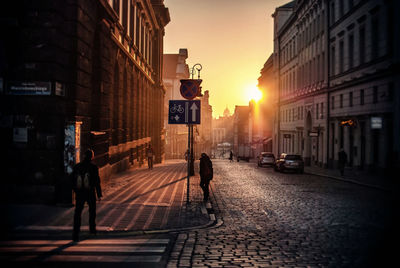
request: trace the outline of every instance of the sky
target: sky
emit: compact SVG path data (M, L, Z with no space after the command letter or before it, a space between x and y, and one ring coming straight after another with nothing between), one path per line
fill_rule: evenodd
M290 0L165 0L164 4L169 10L171 20L165 29L164 54L178 54L180 48L188 48L188 62L190 68L198 62L202 65L201 75L202 83L202 91L209 90L210 96L210 103L213 109L213 117L221 116L227 106L232 114L236 105L248 105L250 98L249 94L257 85L261 70L264 64L273 51L273 20L272 15L277 7L286 4Z

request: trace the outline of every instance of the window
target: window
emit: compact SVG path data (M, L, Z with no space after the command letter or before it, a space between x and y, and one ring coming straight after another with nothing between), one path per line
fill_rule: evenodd
M130 6L130 10L129 27L129 35L133 41L134 38L135 22L135 6L133 5Z
M343 71L343 66L344 62L343 64L344 58L344 43L342 39L339 43L339 73L342 73Z
M128 0L123 0L122 5L123 3L122 12L122 24L124 28L124 30L127 30L128 26Z
M135 46L136 44L137 48L139 48L140 36L141 19L140 18L140 11L138 7L135 8L136 12L135 16L136 18L136 25L135 29L136 27L135 40Z
M316 119L319 119L319 105L317 102L316 107Z
M334 110L335 108L335 98L333 95L331 98L331 109Z
M349 58L348 56L349 62L349 69L350 69L354 67L354 36L353 34L350 34L348 40L348 52Z
M120 5L120 0L113 0L113 8L114 10L117 14L119 17Z
M335 59L336 57L335 52L335 48L333 45L331 48L331 75L335 75Z
M340 94L340 108L343 108L343 94Z
M349 106L352 107L353 105L353 92L350 92L349 95Z
M320 118L323 119L324 117L324 103L321 103L321 109Z
M360 92L360 105L364 105L364 89L361 89Z
M373 59L378 57L379 55L379 39L380 41L379 32L379 19L377 15L374 15L372 18L371 25L372 29L371 30L371 36L372 52L371 50L372 57Z
M365 26L361 26L359 30L359 59L360 65L364 63L365 61L365 30Z
M333 2L331 2L331 6L330 11L331 12L330 17L330 22L332 25L335 21L335 3Z
M379 87L375 86L373 88L373 103L377 103L378 101L378 88Z
M339 0L339 17L341 18L343 16L344 12L344 2L343 0Z

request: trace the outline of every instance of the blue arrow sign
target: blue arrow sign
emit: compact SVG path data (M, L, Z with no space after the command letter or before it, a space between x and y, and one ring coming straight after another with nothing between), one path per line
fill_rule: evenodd
M200 117L201 113L200 110L201 105L200 104L200 100L170 100L169 103L168 124L200 124Z

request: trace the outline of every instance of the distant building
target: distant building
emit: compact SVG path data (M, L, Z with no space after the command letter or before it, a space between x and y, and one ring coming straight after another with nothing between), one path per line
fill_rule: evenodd
M251 111L249 106L240 106L236 105L233 117L234 126L233 127L233 151L236 156L239 154L239 148L246 148L246 151L252 152L252 124Z
M254 120L255 123L253 139L253 142L255 142L257 156L261 151L268 152L273 152L276 145L272 143L274 132L275 112L277 108L277 96L275 86L274 72L273 65L273 53L265 63L260 73L261 75L258 79L258 87L263 93L263 97L257 104L259 108L254 110L253 114L257 113Z
M170 20L169 13L162 0L111 1L101 0L72 0L68 1L10 1L1 13L0 66L0 128L3 159L2 177L8 182L2 188L7 197L42 202L71 202L71 190L68 183L68 177L73 165L81 160L82 152L91 147L95 153L94 162L99 166L103 184L109 181L112 174L136 165L143 164L145 147L151 143L156 153L156 162L160 162L164 151L162 137L163 112L162 107L165 90L162 81L162 59L164 28Z
M233 141L234 137L233 130L234 124L233 119L233 115L231 115L229 110L227 107L224 111L223 115L218 118L213 118L212 123L213 135L212 133L213 140L212 149L214 154L219 157L222 152L218 152L218 144L222 149L222 144L225 144L223 149L227 149L225 147L229 149L233 149Z
M166 159L183 158L188 146L188 131L186 125L168 125L168 114L169 100L184 100L180 92L180 79L188 79L190 75L188 66L186 60L188 57L188 50L183 48L179 50L179 54L164 54L163 81L166 88L165 100L164 101L164 118L165 138L165 153Z
M394 48L399 47L399 38L397 34L399 26L399 18L394 15L399 6L398 1L371 0L369 1L307 0L291 2L276 9L274 15L274 67L278 105L275 129L274 142L277 146L277 152L288 152L301 154L307 164L328 167L337 167L339 148L344 148L348 156L348 166L365 170L371 168L375 170L392 168L400 163L400 135L399 131L400 113L400 87L398 74L399 54Z
M197 136L195 146L195 158L199 159L202 152L206 153L211 156L212 148L212 107L209 103L209 92L207 89L203 94L203 96L199 98L201 102L201 125L195 125L196 132Z

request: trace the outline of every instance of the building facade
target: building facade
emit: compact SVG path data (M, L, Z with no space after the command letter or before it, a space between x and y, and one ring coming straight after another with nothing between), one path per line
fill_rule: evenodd
M195 125L195 129L194 134L196 138L195 147L195 158L199 160L201 153L205 153L211 157L212 151L212 133L213 135L212 126L212 107L209 103L209 91L207 90L203 92L203 96L199 97L201 104L201 124Z
M145 147L151 143L156 153L156 162L160 162L164 153L162 105L165 91L162 81L162 59L164 28L170 19L169 13L162 0L74 0L74 1L38 3L25 1L14 1L1 16L3 21L0 54L3 60L0 67L1 97L1 141L7 157L5 173L11 184L6 189L17 189L23 197L48 202L71 202L71 191L68 185L68 177L73 165L81 160L81 154L90 147L95 153L94 161L99 167L103 183L107 183L113 174L132 166L143 164Z
M300 154L304 157L306 164L328 167L337 167L339 149L343 148L348 156L348 166L361 169L387 169L399 162L399 98L398 53L393 49L398 43L398 38L395 34L398 24L394 12L398 6L397 1L371 0L367 1L315 0L297 0L278 8L273 15L275 27L274 40L274 65L276 89L279 93L274 139L277 145L275 153L287 152Z
M254 132L257 133L258 139L256 153L257 151L257 155L261 152L273 152L274 143L272 142L274 133L275 112L277 108L277 95L275 89L274 68L273 59L274 55L272 54L265 63L260 73L260 77L258 79L258 86L259 90L263 93L263 97L258 104L260 108L259 107L258 113L261 115L255 121L258 125Z

